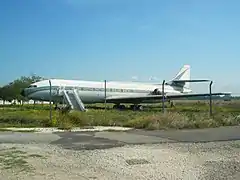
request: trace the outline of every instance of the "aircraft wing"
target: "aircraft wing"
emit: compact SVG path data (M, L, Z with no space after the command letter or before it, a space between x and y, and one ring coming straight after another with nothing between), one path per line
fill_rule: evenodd
M140 103L144 101L153 100L158 100L158 101L162 99L163 98L162 95L146 95L144 96L113 96L107 97L106 101L109 103ZM177 94L165 95L165 100L173 100L186 98L191 97L203 97L210 96L210 94L208 93L193 93L191 94ZM230 95L230 93L212 93L212 96L226 95Z

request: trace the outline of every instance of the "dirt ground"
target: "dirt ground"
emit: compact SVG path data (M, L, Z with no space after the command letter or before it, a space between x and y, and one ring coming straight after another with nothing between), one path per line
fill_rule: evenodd
M101 179L105 180L124 179L152 179L186 179L193 180L197 179L216 180L222 179L235 180L239 179L240 175L240 141L196 142L182 142L171 140L164 138L162 133L161 137L150 135L151 132L143 134L139 132L135 133L121 132L91 132L51 134L47 133L21 133L5 132L0 134L0 180L70 180Z

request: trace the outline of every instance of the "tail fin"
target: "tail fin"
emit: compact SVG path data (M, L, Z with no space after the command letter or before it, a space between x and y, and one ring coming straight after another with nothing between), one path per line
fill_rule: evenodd
M176 81L174 82L178 81L184 83L183 86L183 87L188 88L190 88L190 82L186 82L190 80L190 65L184 65L178 73L173 79L172 81Z
M190 90L190 82L203 82L210 81L206 79L192 80L191 81L190 72L190 65L184 65L175 77L170 81L171 83L171 84L179 86L184 89L185 88Z
M190 86L190 65L184 65L174 78L170 81L173 82L171 83L178 84L178 86L180 86L184 88L188 88L189 90Z

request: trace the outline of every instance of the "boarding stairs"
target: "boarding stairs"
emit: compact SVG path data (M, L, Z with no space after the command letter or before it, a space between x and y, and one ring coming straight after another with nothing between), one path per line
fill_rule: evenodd
M76 89L66 91L64 88L62 91L65 102L71 107L71 109L82 111L86 111L85 107L83 103L78 94Z

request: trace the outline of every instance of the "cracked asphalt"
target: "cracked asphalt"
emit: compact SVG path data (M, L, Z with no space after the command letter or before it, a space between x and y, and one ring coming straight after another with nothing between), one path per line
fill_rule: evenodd
M142 130L83 132L66 132L44 133L33 133L29 132L25 133L15 132L0 132L0 148L5 150L14 147L21 151L28 153L36 153L46 158L40 160L36 158L29 159L28 163L36 170L32 173L18 173L18 179L103 179L185 179L239 179L240 175L240 126L233 127L225 127L206 129L190 130L148 131ZM4 164L0 164L1 169L0 174L0 179L17 179L12 172L17 170L4 169Z

